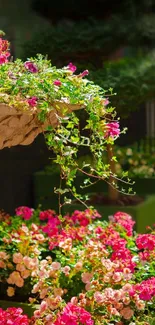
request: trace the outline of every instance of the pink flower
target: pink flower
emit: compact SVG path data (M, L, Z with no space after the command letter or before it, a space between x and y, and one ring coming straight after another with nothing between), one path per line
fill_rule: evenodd
M2 40L4 39L0 38L0 52L2 53L3 52L7 53L7 57L8 56L10 55L11 54L7 52L9 49L9 42L6 40Z
M44 301L42 301L40 307L40 312L43 313L48 307L47 303Z
M110 102L108 98L107 97L104 101L104 106L107 106Z
M11 307L4 310L1 307L0 310L0 324L3 325L26 325L30 324L30 319L29 321L28 316L22 314L23 312L24 311L20 308Z
M120 272L115 272L113 276L114 283L115 282L120 282L122 279L122 273Z
M134 312L133 311L130 307L127 307L123 308L120 312L120 313L123 317L123 318L128 320L129 319L133 316Z
M85 272L87 273L83 273L81 277L82 278L82 282L86 284L89 283L92 278L93 274L91 273Z
M77 297L72 297L71 299L71 303L75 305L79 302L78 301Z
M5 54L0 54L0 65L4 64L8 62L7 57Z
M54 325L76 325L80 324L87 325L93 325L94 323L94 322L91 317L91 314L88 312L83 308L77 306L71 303L68 303L64 308L61 315L60 313L58 316L58 317L54 323Z
M13 262L17 264L22 262L23 260L23 255L20 253L14 253L13 256Z
M41 314L40 310L35 310L34 312L34 316L35 318L39 318L41 315Z
M94 293L94 298L97 303L99 303L99 304L104 302L104 297L102 293L97 291Z
M60 80L56 80L52 83L57 86L61 86L61 84L62 84Z
M31 72L33 73L37 73L38 72L38 68L35 63L31 62L32 61L28 61L24 63L25 68Z
M84 77L89 74L89 71L88 70L84 70L79 76L83 78Z
M70 267L68 266L66 266L62 268L62 272L67 276L68 276L70 271Z
M82 269L83 263L80 261L75 264L75 268L78 272L79 271Z
M57 271L58 270L60 269L61 265L59 262L52 262L51 266L53 270Z
M104 293L106 298L111 300L112 299L113 299L115 291L111 288L107 288L109 287L105 288Z
M17 216L23 216L21 217L25 220L28 220L32 217L33 213L33 209L30 208L25 206L20 206L22 207L18 207L15 211Z
M60 224L60 221L56 215L54 210L48 209L49 210L41 211L39 214L39 219L44 221L45 220L50 219L50 224L53 220L53 223L58 224ZM56 218L55 219L55 220L52 219Z
M45 236L44 238L43 234L36 234L35 236L35 240L36 238L39 243L43 243L45 240Z
M130 283L126 283L122 288L123 291L126 292L130 292L132 289L132 285Z
M155 236L152 234L142 234L138 235L138 236L136 240L137 247L140 249L146 249L151 251L155 249Z
M110 137L109 136L113 138L120 135L120 127L118 122L110 122L112 123L107 123L106 126L107 130L106 135L106 137Z
M85 289L87 291L91 290L91 283L89 281L87 284L86 282Z
M34 96L29 99L27 101L30 106L35 107L37 104L38 98Z
M151 292L149 287L145 287L140 290L142 290L139 295L139 298L142 300L147 301L151 300L152 296L151 298Z
M69 70L74 73L76 71L77 67L71 63L69 63L67 67L68 69Z
M145 304L144 301L139 300L137 301L136 302L136 306L138 310L143 310L145 308Z
M128 214L124 212L119 212L115 213L113 217L115 222L116 222L122 226L126 231L128 236L132 236L134 224L135 224L135 221L133 221L131 216Z
M90 222L91 224L92 219L101 218L101 215L95 210L85 209L87 210L83 211L75 210L71 217L70 216L71 221L75 224L80 224L80 226L84 226L85 228Z
M138 293L140 299L146 301L148 301L152 299L152 297L155 297L155 277L152 277L148 279L141 282L142 283L137 284L134 286L132 291ZM131 296L131 291L130 294Z
M24 256L23 261L25 265L28 269L32 270L36 269L38 263L38 259L34 257L35 258L31 258L28 256Z
M4 64L8 62L8 59L7 59L10 55L9 51L8 53L9 47L9 42L6 40L2 40L4 39L0 38L0 65Z

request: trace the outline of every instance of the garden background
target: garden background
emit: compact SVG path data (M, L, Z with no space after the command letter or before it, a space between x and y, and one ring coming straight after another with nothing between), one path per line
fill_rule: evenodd
M70 0L55 2L48 0L22 1L0 1L1 29L5 30L6 34L0 29L0 174L1 185L0 206L0 325L155 325L155 118L155 51L154 47L155 31L155 1L124 0L111 3L104 0L97 0L92 3L86 0Z
M133 176L154 177L154 160L153 156L154 148L155 124L154 89L155 81L154 49L155 29L155 6L154 1L116 1L112 3L102 0L96 1L92 4L85 0L76 1L70 0L57 2L46 0L22 1L22 6L19 0L14 1L0 1L1 29L5 30L6 34L12 45L11 50L14 58L18 57L25 59L38 53L47 54L54 64L59 67L71 62L78 66L79 72L83 67L89 69L91 79L105 88L112 87L117 94L112 100L121 118L121 127L128 126L128 131L115 144L128 147L124 150L125 161L121 162L126 169L135 162ZM42 192L39 192L38 178L36 172L43 170L48 164L52 165L48 157L53 157L53 153L47 149L43 135L39 135L31 145L25 147L19 146L4 149L0 151L0 179L2 186L0 198L0 208L12 214L17 206L24 205L35 207L41 202L47 209L53 200L51 189L50 195L46 188L50 185L41 183Z

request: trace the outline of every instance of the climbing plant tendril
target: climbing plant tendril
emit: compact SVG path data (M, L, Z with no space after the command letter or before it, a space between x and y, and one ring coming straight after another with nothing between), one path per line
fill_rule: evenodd
M9 60L9 43L1 38L0 41L0 103L17 111L17 115L22 114L34 116L35 121L34 128L44 132L47 143L50 149L54 150L55 156L55 161L60 167L61 180L60 188L55 189L59 196L59 211L61 214L61 208L63 204L70 201L72 196L86 205L85 200L86 198L76 192L74 181L78 172L85 174L86 176L83 186L87 186L99 180L104 180L119 191L128 194L132 193L130 180L124 180L124 173L119 180L124 183L129 185L127 192L122 186L118 186L118 179L111 167L111 162L116 160L112 153L112 146L121 133L119 126L119 120L116 116L115 108L110 105L109 97L115 95L112 88L105 90L86 78L89 72L86 70L76 76L75 72L77 68L71 63L61 69L52 66L51 62L39 54L36 58L31 58L24 62L18 59L15 61ZM93 164L83 164L79 166L77 158L81 147L87 148L92 156ZM81 120L77 112L79 109L83 109L87 116L85 125L81 127ZM108 149L111 153L109 165L103 162L103 152ZM28 144L25 140L18 143L21 144ZM63 195L63 202L61 202L61 195ZM34 137L38 134L33 132Z

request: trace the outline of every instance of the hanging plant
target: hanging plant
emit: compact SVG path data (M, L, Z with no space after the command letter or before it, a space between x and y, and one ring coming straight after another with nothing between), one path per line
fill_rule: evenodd
M76 67L71 63L61 69L57 69L46 57L39 55L35 58L31 58L24 62L18 59L16 61L8 60L9 56L9 43L1 38L0 43L0 111L1 119L0 148L13 146L19 144L23 145L30 144L40 132L45 132L46 140L49 148L53 150L56 156L55 161L60 166L61 174L60 188L55 191L59 194L59 212L61 212L61 205L70 201L70 194L86 205L82 196L77 193L74 186L74 182L77 172L86 174L85 186L89 186L94 182L101 180L105 181L120 192L125 192L124 188L118 186L116 182L117 178L112 167L113 163L116 159L112 153L112 146L121 133L119 125L119 120L116 116L115 108L111 106L108 98L113 95L113 89L105 90L87 79L88 69L76 75ZM84 164L79 167L77 161L77 156L81 147L87 148L90 152L94 161L93 167L89 164ZM81 130L80 119L76 111L81 108L86 112L87 118L85 126ZM102 158L104 151L108 149L110 159L109 164L105 165ZM126 194L131 194L132 190L129 186ZM124 174L122 174L121 181L128 184L124 179ZM61 194L65 195L63 203L61 203Z

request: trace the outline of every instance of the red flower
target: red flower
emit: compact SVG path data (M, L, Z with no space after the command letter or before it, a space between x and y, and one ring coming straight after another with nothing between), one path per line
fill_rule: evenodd
M39 219L42 220L49 220L49 219L53 220L54 217L55 219L59 220L57 216L56 215L55 211L50 209L47 210L43 211L42 210L39 214Z
M0 38L0 64L3 64L8 62L7 58L11 55L10 54L8 51L9 51L9 42Z
M58 316L58 317L54 323L56 325L64 325L62 324L71 325L76 325L80 323L80 324L87 325L93 325L94 323L94 322L91 317L91 314L88 312L83 308L75 305L71 303L68 303L64 308L61 315L60 313Z
M89 71L88 70L84 70L80 75L80 77L83 77L89 74Z
M38 66L37 68L36 64L32 63L34 62L28 61L24 63L25 68L31 72L33 73L37 73L38 71Z
M133 228L133 227L135 223L135 221L133 221L130 215L124 212L119 212L115 213L113 217L114 217L114 221L121 225L126 231L128 236L132 236Z
M68 67L67 65L68 70L72 71L74 73L76 71L77 67L71 63L69 63Z
M25 206L20 206L22 207L18 207L15 211L17 216L23 216L21 217L25 220L28 220L32 217L33 213L33 209L30 208Z
M27 101L30 106L35 107L37 104L38 98L34 96L29 99Z
M119 136L120 132L120 127L118 122L110 122L112 123L107 123L106 126L107 130L106 134L106 138L108 136L111 136L113 138L117 136Z
M23 310L20 308L11 307L4 310L1 307L0 310L0 325L26 325L30 324L30 320L29 320L27 315L23 315Z
M7 63L8 62L7 57L5 54L0 54L0 65L3 64Z
M60 80L56 80L52 83L57 86L61 86L61 84L62 84Z

